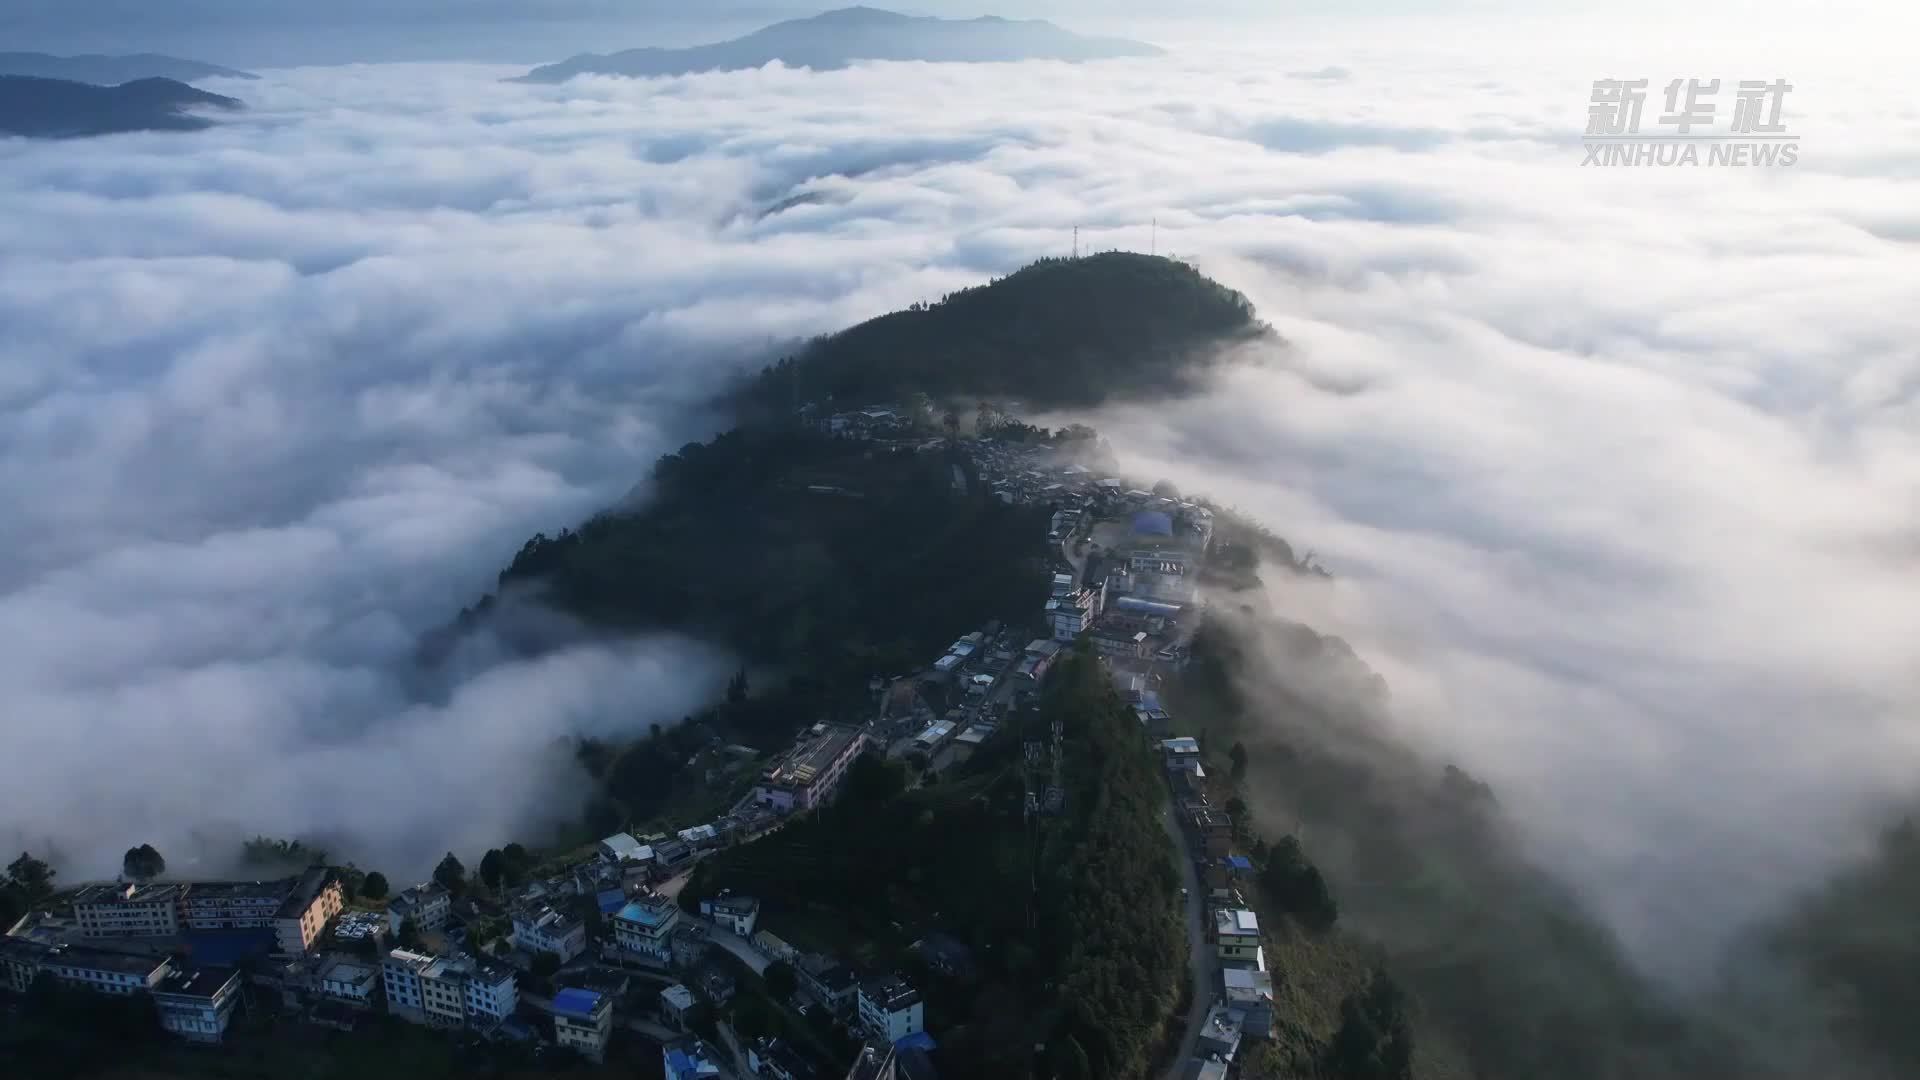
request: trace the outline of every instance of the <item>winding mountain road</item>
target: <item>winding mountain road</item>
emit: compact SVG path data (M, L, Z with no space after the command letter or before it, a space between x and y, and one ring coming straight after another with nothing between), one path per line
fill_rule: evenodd
M1213 998L1213 988L1217 975L1217 961L1206 940L1204 918L1206 913L1203 886L1186 837L1177 820L1174 807L1170 798L1162 811L1162 823L1171 842L1171 854L1186 892L1183 914L1186 922L1189 948L1189 974L1191 999L1179 1052L1166 1073L1166 1080L1183 1080L1189 1063L1193 1057Z

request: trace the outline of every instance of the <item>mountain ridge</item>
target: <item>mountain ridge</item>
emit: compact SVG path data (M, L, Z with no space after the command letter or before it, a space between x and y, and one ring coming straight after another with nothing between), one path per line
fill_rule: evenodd
M873 7L849 7L776 23L738 38L685 48L642 47L608 54L581 54L557 63L539 66L510 82L559 83L583 74L662 77L713 71L756 69L775 62L817 70L838 70L860 61L993 62L1047 59L1081 62L1086 60L1161 55L1158 47L1124 39L1080 35L1043 20L1013 20L991 15L965 19L912 16Z
M184 83L166 78L141 79L110 87L68 80L6 75L0 77L0 134L40 138L65 138L144 131L195 131L211 126L213 121L186 111L195 108L234 110L243 107L241 101L196 89Z
M66 80L103 86L114 86L149 78L163 78L185 83L212 78L257 80L259 76L243 71L162 54L148 53L118 55L82 54L67 56L25 51L0 52L0 75L20 76Z

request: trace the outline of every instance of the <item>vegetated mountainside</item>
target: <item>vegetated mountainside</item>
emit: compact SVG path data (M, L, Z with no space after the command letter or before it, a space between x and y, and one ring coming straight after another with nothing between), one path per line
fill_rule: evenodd
M1760 954L1784 967L1806 985L1791 1003L1836 1043L1837 1053L1853 1059L1854 1075L1905 1077L1920 1075L1920 1030L1913 1021L1920 1004L1920 832L1910 818L1885 831L1873 858L1833 878L1762 935Z
M939 653L959 629L995 618L1030 617L1045 602L1045 509L1002 504L970 483L965 493L954 490L954 463L945 453L886 452L793 427L747 427L662 458L655 468L652 500L638 512L603 514L574 529L531 539L499 578L500 586L533 589L546 603L597 625L629 629L672 628L720 641L749 661L798 666L821 678L906 669Z
M160 78L144 79L109 88L65 80L0 75L0 134L40 137L72 137L152 130L189 131L209 127L213 121L189 111L195 109L236 109L242 106L238 100L201 91L180 82Z
M105 86L116 86L141 79L160 78L184 82L213 78L254 80L259 76L228 68L159 54L59 56L33 52L0 52L0 74L75 81Z
M1145 43L1075 34L1043 20L1016 21L991 16L968 20L915 17L867 7L853 7L775 24L733 40L688 48L639 48L606 55L588 54L536 68L517 81L555 83L586 73L641 77L759 68L774 62L817 70L838 70L858 61L1005 62L1041 59L1076 61L1158 55L1161 50Z
M940 1074L957 1078L1074 1076L1134 1080L1147 1076L1173 1014L1185 960L1176 904L1178 884L1158 817L1167 795L1155 759L1097 661L1085 655L1067 658L1050 678L1039 707L1023 711L975 755L936 784L908 792L898 766L861 760L839 804L748 845L725 850L702 863L681 897L684 906L728 888L762 900L762 926L803 948L828 951L868 972L906 970L928 997L927 1020L940 1044ZM1023 740L1047 740L1056 720L1062 725L1065 810L1058 815L1023 815ZM951 935L970 950L974 973L931 972L909 946L934 931ZM793 1015L760 1011L759 1023L808 1043L814 1040Z
M1192 383L1218 346L1266 334L1244 298L1173 260L1117 253L1073 260L1043 260L994 283L958 292L937 304L884 316L819 341L762 373L734 395L741 414L760 417L705 444L692 444L656 464L650 501L638 511L607 512L581 525L531 539L498 579L502 589L533 590L545 603L595 624L626 629L672 628L709 636L754 661L815 665L816 674L905 670L936 652L961 628L993 618L1026 619L1044 603L1046 508L1003 505L970 480L957 492L953 475L972 466L941 451L885 450L808 431L794 423L797 403L831 399L856 404L920 395L1007 396L1042 405L1087 405L1130 394L1177 390ZM491 607L492 599L463 615L469 623Z
M879 317L819 340L764 372L752 391L759 400L775 407L828 398L851 405L899 398L909 394L1015 399L1040 407L1093 406L1117 398L1180 393L1189 389L1224 347L1272 336L1245 297L1176 260L1125 252L1110 252L1079 258L1044 259L989 284L960 290L938 301Z
M1272 833L1298 833L1332 885L1347 943L1284 938L1275 951L1278 971L1293 973L1276 984L1281 1033L1274 1050L1252 1058L1250 1076L1306 1076L1366 965L1379 962L1409 994L1418 1050L1412 1076L1468 1075L1496 1080L1631 1080L1765 1076L1712 1021L1685 1010L1633 970L1616 943L1567 891L1519 855L1492 790L1452 766L1436 771L1391 741L1386 687L1344 643L1299 624L1218 606L1195 644L1193 663L1169 692L1170 709L1185 727L1199 727L1213 748L1240 741L1247 752L1243 795L1257 824Z

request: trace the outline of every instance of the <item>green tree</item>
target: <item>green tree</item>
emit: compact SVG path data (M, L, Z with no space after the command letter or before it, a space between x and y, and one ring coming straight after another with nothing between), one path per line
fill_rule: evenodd
M400 945L410 948L417 947L420 943L420 931L416 920L411 917L406 917L402 922L396 936Z
M1312 932L1323 932L1332 927L1338 919L1338 908L1320 871L1306 857L1296 838L1288 835L1271 848L1267 862L1259 877L1261 887L1273 903Z
M1054 1066L1058 1080L1092 1080L1092 1068L1086 1049L1075 1036L1070 1034L1054 1043Z
M464 866L453 853L448 852L436 867L433 873L433 880L455 896L461 895L466 889L466 872Z
M479 868L479 876L488 889L497 890L504 879L507 867L505 857L500 849L489 849L483 856Z
M33 857L30 853L23 853L7 867L8 883L15 888L28 906L37 905L51 896L54 890L53 881L56 874L46 862Z
M389 882L382 873L376 871L367 873L361 884L359 891L359 895L374 901L384 900L388 896L390 888Z
M1342 1022L1328 1050L1329 1073L1344 1080L1407 1080L1412 1074L1414 1038L1406 1012L1405 995L1387 974L1377 970L1366 988L1348 996L1341 1005Z
M1230 779L1237 784L1244 780L1248 765L1248 753L1242 742L1236 741L1229 750L1230 765Z
M729 680L726 690L726 699L729 705L740 705L747 700L749 693L749 684L746 671L744 667L737 670L735 674Z
M128 849L123 858L123 875L126 879L141 883L145 883L164 874L166 865L163 857L152 845L143 843L137 847Z

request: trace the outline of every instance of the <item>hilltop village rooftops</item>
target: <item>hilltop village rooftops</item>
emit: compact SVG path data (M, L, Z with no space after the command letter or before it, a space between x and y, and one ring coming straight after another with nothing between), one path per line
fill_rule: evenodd
M1245 936L1258 934L1259 928L1257 916L1253 911L1244 909L1223 909L1215 912L1216 933L1221 936Z
M198 882L193 884L188 897L190 903L211 901L215 902L241 899L284 900L295 884L290 878L264 881Z
M798 787L808 787L837 760L844 755L861 734L857 729L836 725L824 725L825 730L811 736L766 770L762 779L765 784Z
M49 965L66 965L91 970L149 977L159 966L168 963L167 958L131 952L125 952L79 944L54 946L45 956L43 962Z
M644 897L630 901L620 908L616 917L645 926L656 927L661 926L672 917L674 910L672 902L663 897Z
M100 884L86 887L74 895L72 902L76 905L84 905L110 903L147 904L166 902L176 902L187 892L182 886L173 884L144 885L118 884Z
M179 996L212 998L236 977L236 969L221 967L204 967L200 968L176 968L169 972L156 987L157 992Z

